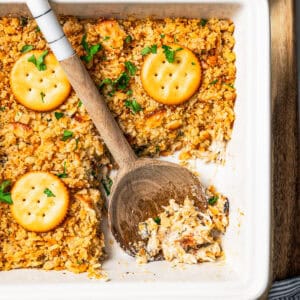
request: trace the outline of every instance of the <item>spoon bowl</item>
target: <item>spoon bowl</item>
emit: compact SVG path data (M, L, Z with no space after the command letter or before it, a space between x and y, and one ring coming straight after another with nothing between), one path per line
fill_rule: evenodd
M141 239L138 232L138 224L143 221L149 218L153 218L163 211L163 206L169 205L169 200L174 199L181 205L187 196L194 201L195 205L201 210L205 209L207 205L204 189L197 178L188 170L176 164L150 159L139 159L128 168L125 168L119 172L118 176L113 188L108 210L109 219L111 230L115 238L123 249L129 254L134 256L137 252L136 245Z

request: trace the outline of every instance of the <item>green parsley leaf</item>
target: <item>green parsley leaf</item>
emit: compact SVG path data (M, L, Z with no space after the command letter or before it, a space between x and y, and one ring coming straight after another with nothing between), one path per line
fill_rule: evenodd
M213 80L213 81L208 84L210 85L215 85L218 81L218 79L217 79Z
M65 141L73 137L73 132L68 130L64 130L63 135L61 140L64 141Z
M213 205L217 202L218 198L218 196L214 196L208 199L208 203L209 205Z
M64 113L62 112L55 112L54 114L56 119L58 120L62 118L64 115Z
M128 86L130 79L129 75L125 72L123 72L119 77L119 78L114 81L113 84L116 88L118 90L125 90Z
M160 36L162 39L165 38L165 34L160 34Z
M92 60L95 54L99 52L102 48L102 45L100 44L98 44L90 46L88 44L86 41L86 34L84 34L82 39L81 44L86 52L86 55L82 56L81 55L81 59L88 63Z
M1 106L0 109L0 111L3 111L1 112L5 111L6 107L5 106Z
M142 110L142 108L140 104L134 99L131 100L129 99L125 101L125 106L130 109L133 114L135 114L140 111Z
M81 107L83 103L82 102L80 99L77 105L77 107Z
M12 204L13 202L11 198L11 193L9 192L4 191L11 185L11 181L10 180L6 180L2 182L0 186L0 202L3 202L8 204Z
M154 217L153 219L155 223L157 223L159 226L161 224L161 220L160 217Z
M225 85L233 89L235 89L235 88L233 84L230 84L224 83Z
M105 36L103 40L104 41L106 41L110 39L110 36Z
M58 174L57 176L60 178L67 178L68 176L68 174L66 172L66 162L64 162L63 173Z
M25 27L28 23L28 18L23 16L22 16L20 18L20 23L22 27Z
M34 49L35 48L31 45L24 45L21 50L21 53L26 53Z
M174 37L174 43L177 43L178 41L175 35Z
M127 96L132 96L133 92L130 88L126 93Z
M144 55L142 56L147 55L151 53L156 54L157 52L157 45L152 45L149 47L149 46L144 48L143 50L142 48L141 54Z
M43 193L47 195L47 197L55 197L55 196L51 190L47 188L46 188Z
M99 85L99 89L101 89L105 86L103 85L111 85L112 84L112 80L110 78L106 78L104 79L103 79Z
M155 149L156 153L159 153L160 152L160 148L159 145L156 145Z
M126 35L125 42L126 43L131 43L133 39L132 38L129 34L127 37Z
M125 62L125 67L128 72L130 76L134 76L136 74L137 68L132 62L128 61Z
M38 25L37 27L36 25L35 32L40 32L41 31Z
M44 99L46 95L42 92L40 92L41 99L44 104Z
M45 57L48 53L48 50L45 50L37 59L34 54L33 56L32 54L32 56L28 58L28 62L32 62L37 68L39 71L43 71L46 70L46 64L44 62Z
M76 138L75 141L76 145L74 150L76 151L78 149L79 139L80 138Z
M206 19L201 19L201 22L200 20L199 25L201 25L203 27L207 24L208 20Z
M101 183L104 189L107 196L109 196L111 192L111 188L113 183L112 179L108 176L105 177L101 179Z
M164 53L166 58L169 63L173 63L175 60L175 56L176 52L177 52L183 49L184 48L179 48L175 50L173 50L170 46L164 45L162 45L163 50L163 54Z

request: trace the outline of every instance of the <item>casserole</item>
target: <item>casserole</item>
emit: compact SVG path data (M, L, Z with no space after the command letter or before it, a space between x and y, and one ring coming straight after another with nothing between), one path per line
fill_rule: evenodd
M233 19L235 26L235 46L237 74L236 85L238 95L235 106L236 118L232 138L227 147L226 164L222 166L213 164L206 164L199 160L191 162L200 175L200 179L205 185L213 184L230 199L230 224L223 240L226 259L217 263L196 265L173 269L164 262L157 262L142 266L137 266L134 260L119 249L115 242L111 245L112 237L107 237L108 252L109 256L102 266L109 274L111 282L90 281L83 275L77 275L61 272L44 272L36 270L18 270L0 273L1 298L6 299L10 296L26 299L44 298L89 299L100 297L107 299L117 299L121 296L129 299L163 297L167 299L186 298L256 299L263 293L268 284L270 243L270 122L269 35L268 8L267 1L254 1L238 0L236 1L160 1L56 1L54 7L59 14L74 15L82 17L124 17L131 15L138 17L154 16L158 18L167 17L207 18L212 17ZM19 2L1 1L0 8L0 15L15 14L22 15L29 14L24 3ZM176 155L165 159L178 162Z

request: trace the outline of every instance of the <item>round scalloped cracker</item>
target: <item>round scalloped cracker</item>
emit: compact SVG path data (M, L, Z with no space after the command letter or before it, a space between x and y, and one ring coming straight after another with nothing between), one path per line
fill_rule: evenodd
M37 59L41 56L44 51L38 50L34 50L23 55L16 61L11 71L10 82L13 94L18 102L30 109L37 111L50 111L61 105L67 98L71 90L71 86L63 70L52 53L47 54L44 59L46 69L40 71L33 62L28 61L29 58L33 56Z
M175 44L171 45L167 45L174 51L175 49L175 58L174 62L168 62L163 48L158 48L156 54L149 54L145 59L143 66L142 65L141 78L142 84L148 95L158 102L169 105L174 105L182 103L191 98L200 86L201 78L201 67L198 59L194 53L189 49Z
M69 202L69 194L68 190L62 181L56 176L47 172L29 172L20 177L14 185L11 191L11 195L13 203L11 206L11 212L17 223L29 231L40 232L47 232L57 227L64 219L67 213Z

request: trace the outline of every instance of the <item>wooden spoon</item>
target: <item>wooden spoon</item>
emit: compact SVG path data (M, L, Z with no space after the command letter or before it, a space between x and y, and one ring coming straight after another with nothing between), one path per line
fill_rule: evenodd
M202 210L206 208L207 204L203 187L195 176L188 170L176 164L150 159L138 159L130 146L108 108L104 100L81 61L74 52L47 1L29 0L27 4L54 53L59 61L76 93L81 100L104 141L120 168L110 196L108 214L110 227L115 238L126 252L132 255L136 253L135 245L141 239L138 233L138 223L144 221L150 217L155 217L163 210L163 206L169 205L169 199L174 199L181 204L187 195L195 201L196 205Z

